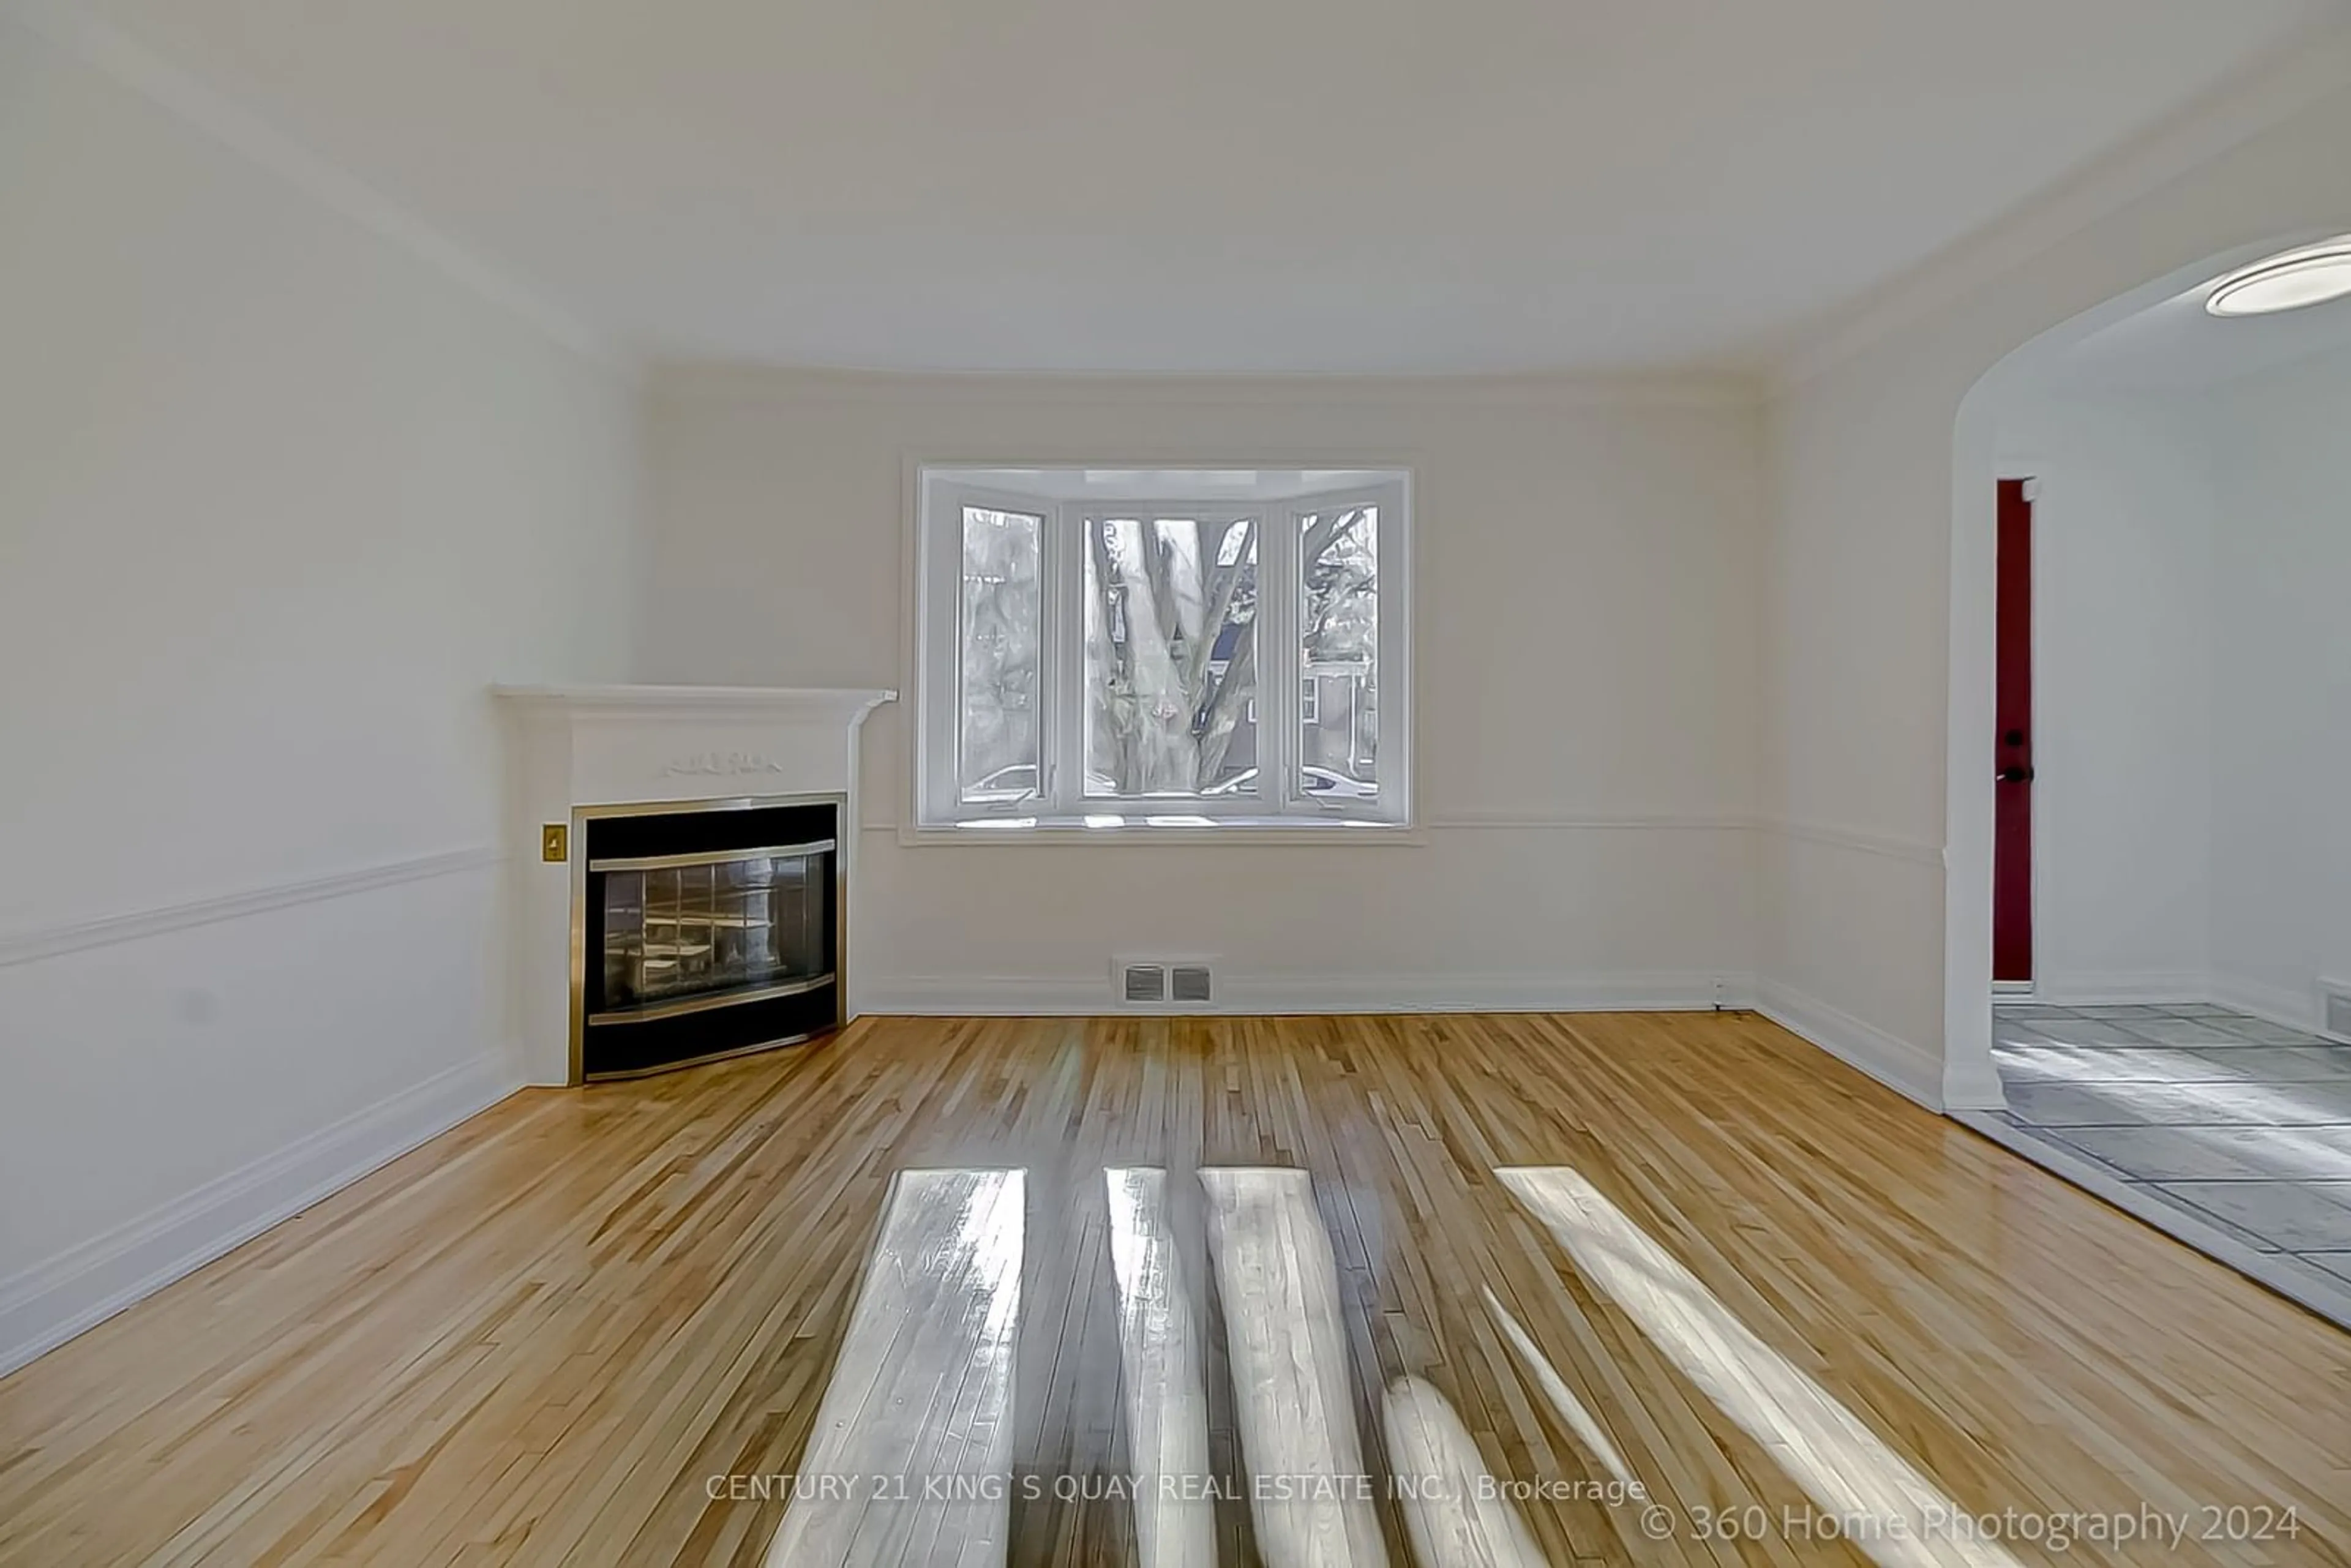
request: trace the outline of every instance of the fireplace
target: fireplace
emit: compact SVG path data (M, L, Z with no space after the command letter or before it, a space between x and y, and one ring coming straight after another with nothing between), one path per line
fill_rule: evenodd
M840 952L841 799L835 797L774 797L578 809L575 812L579 892L574 1012L579 1077L586 1081L626 1077L814 1038L843 1022Z
M895 695L884 689L509 685L494 688L507 741L510 876L507 900L515 1063L524 1082L557 1085L626 1077L825 1036L856 1017L858 995L844 958L858 866L858 734L868 713Z

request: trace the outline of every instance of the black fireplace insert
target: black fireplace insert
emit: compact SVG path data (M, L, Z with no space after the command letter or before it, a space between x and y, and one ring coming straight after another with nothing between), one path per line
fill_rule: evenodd
M577 1008L580 1074L585 1080L626 1077L809 1039L840 1026L841 804L840 800L745 800L580 813L583 862Z

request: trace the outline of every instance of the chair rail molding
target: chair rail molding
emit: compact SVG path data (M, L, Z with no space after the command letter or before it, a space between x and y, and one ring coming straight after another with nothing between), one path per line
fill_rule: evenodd
M1944 865L1944 850L1940 843L1872 831L1785 819L1759 819L1756 825L1762 831L1780 837L1878 856L1939 867Z
M98 946L141 940L195 926L248 916L288 906L351 895L404 883L469 872L495 865L504 858L499 846L482 844L436 852L206 897L81 921L0 934L0 969Z

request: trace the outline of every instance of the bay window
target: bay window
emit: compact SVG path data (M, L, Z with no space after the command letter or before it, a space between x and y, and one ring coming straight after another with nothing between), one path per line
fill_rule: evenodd
M922 468L917 489L916 823L920 829L1010 834L1036 829L1390 829L1409 824L1408 474L1399 470L1136 470Z

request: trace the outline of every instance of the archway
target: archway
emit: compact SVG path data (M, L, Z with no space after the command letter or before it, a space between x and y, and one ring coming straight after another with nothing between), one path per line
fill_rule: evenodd
M1996 752L1997 481L2001 477L1995 434L2001 404L2084 341L2117 323L2210 282L2252 261L2338 231L2322 225L2240 246L2152 278L2031 337L1993 363L1963 395L1954 423L1945 843L1944 1101L1948 1111L2000 1110L2006 1102L1994 1063L1992 934Z

